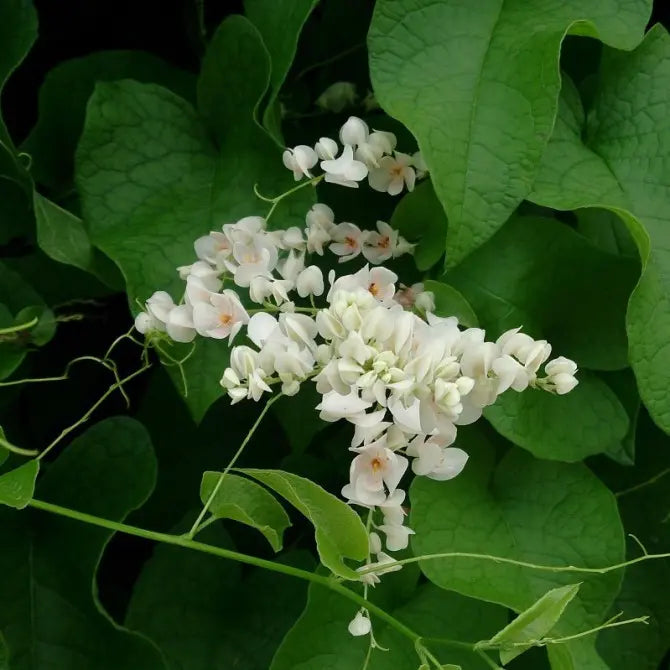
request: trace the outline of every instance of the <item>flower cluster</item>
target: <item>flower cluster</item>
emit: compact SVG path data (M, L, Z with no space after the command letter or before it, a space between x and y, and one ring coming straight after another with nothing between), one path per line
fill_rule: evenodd
M314 179L312 171L318 162L325 181L347 187L358 188L360 182L367 177L370 187L376 191L399 195L406 187L409 192L414 189L416 180L425 176L427 169L419 151L411 155L394 150L398 141L393 133L375 130L371 133L368 126L361 118L351 116L340 129L339 138L342 145L341 153L337 140L322 136L314 146L300 145L286 150L283 155L284 165L293 172L296 181L306 177Z
M170 295L163 291L157 291L146 301L145 310L136 317L135 326L140 333L165 332L175 342L191 342L197 335L220 339L227 338L231 341L243 325L249 323L249 315L236 291L222 288L225 281L247 290L249 301L262 305L271 299L276 307L290 312L296 307L288 295L294 290L300 298L323 295L325 278L317 265L306 265L306 255L312 253L323 255L326 248L338 256L340 262L349 261L362 254L369 262L377 264L412 251L413 247L384 221L377 221L377 231L364 231L351 222L336 223L333 211L325 204L315 204L307 214L305 228L291 227L285 230L267 231L265 219L257 216L246 217L196 240L194 245L197 259L193 264L178 268L180 276L186 283L183 304L175 304Z
M354 274L331 278L325 307L302 313L281 313L278 318L264 311L251 317L246 333L256 348L244 345L232 349L231 364L221 380L234 402L248 397L257 400L277 382L287 396L296 393L305 380L312 380L323 399L316 408L324 421L346 420L355 427L350 449L353 453L349 481L341 492L350 503L378 511L382 521L375 528L384 535L387 551L404 549L412 532L404 523L405 491L398 487L410 464L414 474L438 480L452 479L464 468L468 455L454 445L458 426L473 423L500 394L510 389L519 392L533 386L563 395L576 386L576 365L562 356L547 363L552 348L545 340L536 340L514 328L493 341L487 341L482 328L460 329L456 317L440 318L429 312L424 314L396 300L396 275L387 268L366 266ZM538 376L543 364L545 376Z
M407 548L412 529L405 524L405 490L400 486L406 471L436 480L450 480L466 466L468 455L455 445L458 427L476 421L501 393L534 388L562 395L575 388L577 364L561 356L550 361L551 345L512 328L491 342L481 328L461 328L456 318L436 316L433 296L420 285L400 286L396 274L381 264L414 248L384 221L378 221L374 231L362 230L352 222L336 222L332 209L316 203L306 215L305 225L270 232L263 218L251 215L196 240L194 264L177 269L185 284L184 299L177 305L166 292L156 291L136 319L136 328L150 338L167 336L178 342L191 342L197 335L231 341L241 330L248 342L231 348L229 365L220 380L234 404L248 398L257 401L277 386L286 397L297 394L303 383L313 383L322 399L316 407L325 422L344 420L353 425L349 478L341 493L349 503L368 510L370 553L361 579L367 587L378 582L380 575L400 568L387 553ZM302 144L284 153L284 162L298 180L303 177L354 187L367 177L373 189L398 194L425 171L419 157L394 152L397 139L390 133L370 130L364 122L352 116L339 131L343 149L331 138L321 138L314 148ZM327 283L319 266L308 262L309 255L323 256L327 248L343 262L362 256L368 263L354 273L339 276L331 270ZM361 610L349 627L353 635L370 632L366 611ZM324 175L315 179L310 172L320 158Z

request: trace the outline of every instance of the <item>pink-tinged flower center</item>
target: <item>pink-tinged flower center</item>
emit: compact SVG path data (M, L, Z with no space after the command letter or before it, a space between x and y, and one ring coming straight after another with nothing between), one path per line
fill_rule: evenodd
M369 285L368 289L371 294L376 297L378 297L377 296L379 292L379 287L377 283L373 282Z
M219 322L220 322L222 326L228 326L233 320L233 319L232 315L228 314L221 314L219 317Z
M383 249L388 249L390 246L390 237L388 236L384 236L379 239L377 246Z
M348 237L345 237L345 244L351 249L356 249L357 247L357 243L356 239L350 236L346 236Z

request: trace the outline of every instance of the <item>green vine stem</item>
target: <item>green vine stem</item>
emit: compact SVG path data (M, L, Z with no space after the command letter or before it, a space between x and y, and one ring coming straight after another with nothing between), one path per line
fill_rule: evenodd
M283 564L207 544L184 537L145 529L113 521L32 498L28 505L34 508L114 531L163 543L182 547L213 555L222 558L239 562L318 584L347 598L360 607L364 607L414 643L422 638L414 631L381 608L367 600L362 596L338 582L328 577Z
M569 565L565 566L556 566L537 564L505 557L467 552L446 552L412 557L391 562L385 563L381 569L386 570L390 567L406 565L412 563L440 559L462 558L491 561L497 563L505 563L539 571L604 574L618 570L644 561L670 558L670 552L654 554L645 553L641 556L627 561L599 568L592 568ZM381 568L373 565L368 568L361 568L358 572L362 575L373 573Z

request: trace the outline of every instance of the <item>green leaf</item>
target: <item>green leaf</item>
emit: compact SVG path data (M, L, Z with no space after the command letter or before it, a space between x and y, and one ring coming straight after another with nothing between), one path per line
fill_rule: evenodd
M124 81L113 83L99 83L89 103L84 131L77 151L77 180L82 199L83 216L89 225L91 240L119 265L125 278L131 306L136 311L135 299L145 300L157 289L170 291L177 300L184 290L175 268L193 261L193 241L208 230L210 197L216 154L199 119L191 105L171 92L155 85ZM196 418L201 419L210 404L222 393L215 370L224 369L227 348L219 342L201 340L186 367L189 407Z
M418 185L412 192L405 194L394 210L390 223L393 228L399 230L400 234L411 242L415 242L414 259L418 269L424 271L429 269L438 262L444 253L444 242L447 232L447 219L441 204L437 197L433 188L432 181L427 180Z
M39 470L39 461L32 459L22 465L0 476L0 503L18 509L22 509L26 507L32 498L34 493L35 484Z
M2 446L0 443L0 466L2 466L9 456L9 452L6 448L2 448ZM0 440L6 441L6 435L4 430L2 426L0 426Z
M546 593L530 607L519 614L516 618L490 639L489 643L500 645L500 662L505 665L531 647L533 642L540 640L550 632L559 620L567 606L578 593L581 584L574 584L550 590ZM526 647L517 645L522 644L528 643Z
M626 436L630 423L626 411L615 393L600 379L592 373L583 370L578 373L579 385L568 394L558 396L544 391L530 389L523 393L508 391L496 400L495 404L485 409L484 415L499 433L539 458L572 462L606 450Z
M290 577L267 571L257 570L243 576L239 565L211 555L160 544L145 565L136 583L128 609L126 625L133 630L141 631L158 645L165 657L168 670L210 670L214 668L238 667L247 670L267 670L274 650L298 615L305 601L306 586ZM221 527L209 527L201 534L207 543L233 549L232 541ZM282 557L285 562L308 570L313 564L313 559L305 553L295 552ZM174 532L185 530L182 523Z
M188 102L159 86L128 81L98 84L87 108L87 116L76 159L77 184L81 195L83 217L90 227L91 241L117 263L125 278L132 309L158 289L166 290L178 299L185 288L175 269L194 261L193 241L210 229L243 216L263 213L266 206L252 192L255 183L272 195L286 190L293 184L290 172L282 166L280 150L253 119L253 111L266 88L269 64L259 33L243 16L233 16L222 23L210 42L198 84L198 101L209 130ZM184 367L188 388L187 404L196 420L201 420L211 403L223 394L219 382L229 352L225 343L202 339ZM305 189L273 213L273 226L288 225L290 213L300 211L301 221L314 196ZM188 353L188 348L175 347L175 357ZM210 142L211 133L218 140L218 149ZM171 368L175 382L181 384L179 375Z
M277 470L245 469L240 471L259 481L283 497L301 512L315 527L317 548L323 565L340 577L358 579L358 574L344 563L343 558L361 561L367 557L369 544L366 530L358 515L351 507L309 480L290 473Z
M548 339L556 352L574 359L580 367L611 370L628 366L624 315L630 294L639 275L639 266L636 260L602 252L568 227L552 219L536 217L514 217L489 241L452 272L445 274L445 280L459 290L471 304L483 327L495 337L508 329L521 326L531 335Z
M94 274L104 281L104 277L96 265L96 251L91 245L88 234L81 219L41 195L35 191L33 197L38 244L45 253L56 261L70 265Z
M489 0L467 4L451 0L380 0L376 5L368 40L372 81L377 99L387 112L404 123L417 138L438 195L448 215L447 264L452 267L489 238L500 227L530 190L534 173L553 127L560 84L558 63L561 42L567 33L592 36L620 49L633 49L642 37L651 10L650 0L568 0L548 5L540 0L519 3L508 0Z
M245 0L244 6L246 15L259 31L271 60L271 69L269 81L269 92L262 118L263 124L279 144L283 144L280 125L276 119L275 108L278 103L278 96L296 53L300 33L305 22L316 5L318 0Z
M0 43L3 47L0 51L0 94L10 76L27 55L37 36L37 15L31 1L23 0L4 0L0 5ZM0 173L19 183L27 190L30 178L24 164L17 156L7 128L0 113Z
M481 432L460 430L460 446L468 451L470 458L464 472L457 478L447 483L418 478L411 485L411 516L409 524L415 531L412 545L415 556L450 552L470 552L504 557L543 565L601 567L622 562L624 550L623 533L614 497L584 465L537 460L520 450L510 450L496 466L494 450ZM550 589L574 583L576 577L582 581L581 589L555 628L557 634L567 635L583 631L600 624L618 591L621 581L621 573L596 574L541 571L482 559L446 558L422 561L421 568L427 577L440 587L507 606L518 612L525 610ZM592 637L562 645L579 670L600 669Z
M12 670L55 668L80 668L84 670L117 670L121 668L141 668L145 670L165 670L159 652L147 640L120 627L111 620L98 600L95 574L104 548L112 535L111 531L43 512L0 510L4 549L0 554L0 591L3 595L3 606L0 610L0 629L5 636ZM37 498L118 522L146 499L153 485L156 465L149 439L143 427L131 418L112 418L97 424L70 444L44 474L37 487Z
M316 434L325 429L327 425L319 416L316 411L305 411L307 407L311 410L317 406L320 401L320 397L313 384L302 384L297 397L282 396L273 407L273 413L282 426L288 438L293 453L303 453L307 448Z
M208 508L215 517L232 519L258 529L266 538L276 552L281 550L284 530L291 525L288 516L282 507L266 489L250 480L228 473ZM200 492L201 501L205 504L210 498L221 476L220 472L204 472Z
M281 152L268 133L261 128L255 120L256 112L266 90L270 74L270 57L259 32L249 20L242 16L234 15L227 18L213 35L203 62L198 84L198 107L211 132L217 140L219 153L212 193L212 226L223 220L231 220L254 214L261 214L268 207L254 196L253 188L256 183L261 193L267 196L276 196L295 186L292 174L282 165ZM301 222L314 201L314 188L305 188L279 204L269 223L270 228L286 228Z
M616 394L627 413L629 418L629 428L623 439L612 444L605 452L610 458L623 465L635 465L635 447L637 426L641 408L641 402L632 370L626 370L600 375Z
M616 494L622 519L627 532L635 535L650 553L670 553L670 526L668 522L670 507L670 440L643 413L637 431L636 468L622 467L610 462L597 463L597 473ZM670 649L670 602L667 597L667 591L670 586L670 565L667 560L653 560L642 566L632 566L626 569L622 586L610 613L612 615L623 611L625 617L650 616L647 626L638 625L603 631L598 635L598 649L611 670L655 670L662 666L662 660ZM640 556L641 548L631 536L627 544L627 559L631 560Z
M424 283L425 290L433 293L435 301L435 314L441 317L456 316L461 324L467 327L478 327L478 322L477 317L469 303L462 294L451 286L442 282L427 280Z
M37 316L38 323L4 340L0 338L0 379L4 379L15 371L24 359L31 344L41 346L49 341L55 333L55 324L52 311L48 309L39 295L18 273L13 271L5 264L0 261L0 329L30 323Z
M352 638L346 627L356 612L356 606L345 598L313 583L309 589L308 602L304 612L285 638L274 657L270 670L324 670L350 670L363 667L369 643L368 638ZM385 606L398 620L425 636L463 640L487 639L507 619L504 609L440 589L431 584L423 584L403 602L392 602L393 608ZM373 650L369 666L369 670L416 670L419 661L412 643L372 615L375 640L388 651ZM441 660L459 662L468 670L486 670L490 666L470 652L437 645L429 645ZM395 575L385 575L381 585L370 594L374 602L378 597L377 590L386 588Z
M638 257L638 252L634 241L621 218L613 212L604 209L592 208L586 208L575 211L577 219L576 230L604 252L629 256L634 258ZM564 83L564 87L570 86L567 79ZM559 101L559 109L562 102Z
M624 220L639 249L644 271L629 301L626 323L629 342L629 358L637 379L641 397L656 422L666 431L670 430L670 399L667 392L670 355L664 335L670 325L670 285L668 281L670 262L667 222L669 213L667 193L667 164L670 159L670 68L670 35L660 26L655 26L647 35L643 43L630 55L606 49L587 124L578 97L567 79L562 92L561 107L554 134L547 148L530 198L535 202L558 209L601 207L614 211Z
M64 191L70 188L73 180L75 149L83 128L87 103L98 81L108 82L126 79L162 85L189 100L194 101L195 80L192 74L176 69L152 54L139 51L103 51L60 63L48 72L39 92L39 116L36 124L21 148L32 156L31 172L37 182L57 191ZM43 247L50 256L49 248Z

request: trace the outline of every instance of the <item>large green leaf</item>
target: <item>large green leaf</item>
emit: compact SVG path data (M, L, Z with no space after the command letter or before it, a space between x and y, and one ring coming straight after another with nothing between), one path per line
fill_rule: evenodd
M0 43L2 47L0 51L0 94L9 77L26 56L37 36L37 15L30 0L4 0L0 5ZM3 119L0 113L0 177L5 177L27 186L30 181L26 168L16 155L13 143Z
M82 199L82 210L90 230L91 240L118 264L125 278L131 306L137 310L135 300L145 300L157 289L169 290L177 300L183 291L183 282L179 279L176 267L193 262L193 239L207 232L211 208L210 201L216 154L203 126L191 105L168 90L155 85L126 81L111 83L99 83L89 103L85 127L77 152L77 179ZM189 407L196 418L201 419L212 401L222 394L218 381L226 366L227 348L224 343L202 340L186 366Z
M225 21L212 38L198 84L198 102L209 130L189 103L162 87L134 82L99 83L89 103L84 130L77 152L77 182L81 195L84 218L90 227L91 240L119 265L126 280L131 305L136 309L135 299L144 300L156 289L170 290L177 299L184 289L175 269L194 260L193 240L224 223L247 215L262 214L266 206L253 195L254 183L271 194L282 192L292 184L291 173L282 166L281 153L269 136L254 121L253 112L266 87L269 62L257 30L244 17L234 16ZM194 354L185 365L188 388L187 403L197 421L201 419L212 402L223 394L218 380L226 366L228 350L224 342L199 340ZM311 193L295 198L290 205L277 207L272 224L287 225L286 215L299 206L302 216L309 207ZM210 131L220 145L217 149L210 141Z
M287 75L297 50L298 40L302 27L319 0L245 0L244 6L247 16L260 33L271 60L271 69L269 81L269 91L262 117L263 124L278 142L282 142L278 97L282 85Z
M401 121L415 134L431 173L435 189L449 216L449 232L447 238L447 263L452 267L492 235L530 190L535 170L553 127L560 84L558 61L561 42L568 32L597 38L620 49L633 49L642 37L651 7L651 0L567 0L549 3L539 0L483 0L474 4L453 0L381 0L377 2L369 37L371 75L377 98L387 112Z
M258 529L266 538L275 551L281 551L284 531L290 524L290 520L283 508L267 490L253 481L228 473L213 498L208 510L216 517L235 520ZM206 504L214 492L221 477L220 472L204 472L200 492L201 501Z
M0 592L3 606L0 610L0 628L6 640L11 670L54 668L79 668L83 670L117 670L121 668L141 668L145 670L164 670L159 652L146 640L121 628L112 622L97 599L94 578L103 549L111 537L111 531L41 512L0 510L3 544L0 554ZM95 425L71 444L49 468L37 488L37 498L113 520L122 520L128 512L142 504L153 487L156 465L148 435L140 424L128 418L112 418Z
M544 337L550 341L556 353L573 358L582 367L610 370L627 367L627 346L624 315L630 294L639 275L639 266L636 260L601 251L567 226L553 219L534 217L514 217L489 241L452 272L447 273L445 280L463 293L472 306L482 325L493 337L510 328L521 326L534 337Z
M346 627L356 613L356 606L341 596L316 585L310 585L307 607L278 649L270 670L350 670L363 667L369 643L367 638L352 638ZM506 613L504 609L442 590L430 584L423 584L405 603L394 603L393 615L422 636L472 641L486 639L506 621ZM375 639L389 651L373 651L369 666L370 670L417 670L419 660L413 645L404 637L372 616ZM459 663L468 670L484 670L490 666L470 652L428 645L441 661ZM386 575L381 580L391 580L395 575ZM376 590L371 594L374 601Z
M616 395L607 384L593 374L586 371L579 371L579 385L567 395L557 396L544 391L529 389L522 393L509 391L496 400L495 404L485 409L485 416L497 431L513 442L541 458L571 462L578 461L588 456L605 451L624 439L629 429L630 421L625 409Z
M358 561L364 560L368 554L368 536L366 530L357 513L348 505L309 480L291 473L277 470L246 469L241 471L259 481L282 496L314 524L317 547L323 565L339 576L358 580L358 574L344 563L343 558L348 558Z
M127 626L146 635L158 645L165 657L168 670L210 670L214 668L242 668L246 670L267 670L275 649L300 612L305 600L306 587L290 577L259 570L243 577L239 565L210 555L169 546L158 546L140 574L129 605L126 621ZM234 549L230 539L222 528L211 527L203 531L203 542ZM311 556L297 553L286 555L286 561L308 569L312 566Z
M21 148L32 156L31 173L37 182L57 191L70 188L73 178L75 149L84 125L87 102L94 90L96 82L132 79L141 82L160 84L189 100L194 100L195 82L193 75L177 69L151 54L138 51L103 51L61 63L48 72L39 92L39 119Z
M431 179L421 183L410 193L405 194L394 210L390 223L392 227L398 230L406 238L417 245L414 251L414 259L419 270L427 270L437 263L444 253L444 242L447 232L447 220L442 206L435 193Z
M595 206L612 209L622 216L638 246L643 264L643 273L628 305L627 322L630 361L637 377L641 397L656 422L666 431L670 431L670 400L667 393L670 358L666 334L670 325L670 240L667 223L670 211L667 175L670 168L670 35L658 25L650 31L641 45L631 55L609 50L604 53L601 72L586 126L579 98L567 80L563 90L561 110L553 137L546 150L531 198L535 202L561 210Z
M425 290L433 294L435 305L434 313L438 316L443 317L448 317L453 316L457 317L460 324L466 327L475 327L479 326L477 317L471 306L461 293L448 284L432 280L427 280L423 282Z
M670 551L670 526L668 522L670 507L670 441L646 416L642 416L637 433L636 468L625 468L609 463L599 464L598 472L611 489L615 490L625 528L643 543L648 553L665 553ZM601 633L598 640L598 649L612 670L656 670L670 648L670 603L666 595L670 586L670 565L667 560L657 560L627 568L621 590L612 609L612 615L623 611L626 617L649 616L648 625L626 627ZM627 559L640 557L641 548L631 537L628 542Z
M253 188L256 183L265 196L275 196L295 186L292 175L282 164L280 150L270 136L255 120L258 106L266 90L271 67L269 55L259 32L249 20L236 14L224 21L213 36L204 59L198 83L198 107L219 147L219 157L213 184L211 225L252 214L262 214L269 207L254 196ZM314 201L313 188L306 188L281 203L272 215L270 226L274 228L285 228L291 225L302 225L306 213Z
M416 531L412 544L415 555L451 552L472 552L505 557L539 564L601 567L621 562L624 551L623 533L614 497L585 466L537 460L520 450L511 450L496 467L494 450L477 431L463 434L462 443L470 456L466 469L459 477L449 482L437 482L421 478L415 479L410 490L412 504L410 526ZM580 594L571 602L554 631L561 635L581 632L601 623L619 589L622 575L615 573L600 575L545 572L485 560L453 558L424 561L421 566L427 577L441 587L507 606L518 612L523 611L548 590L581 580ZM579 670L604 669L594 649L594 638L586 638L565 645L565 651Z

